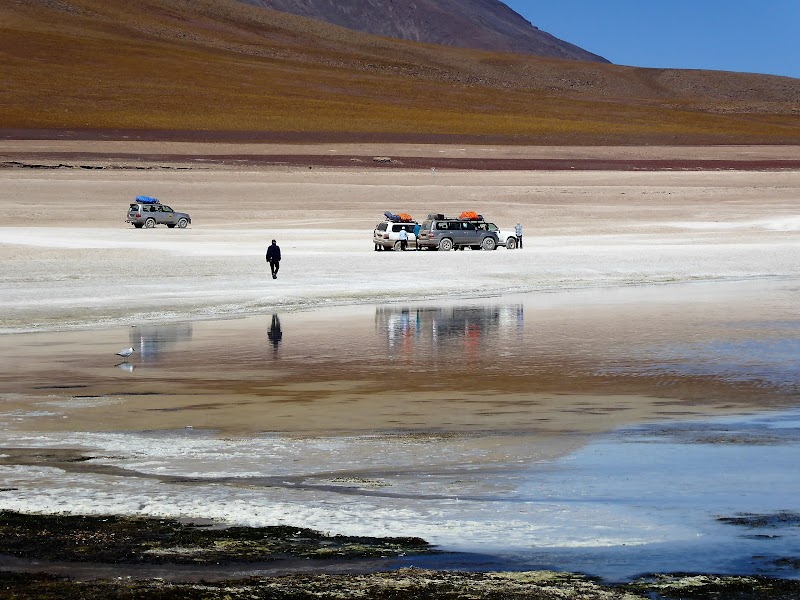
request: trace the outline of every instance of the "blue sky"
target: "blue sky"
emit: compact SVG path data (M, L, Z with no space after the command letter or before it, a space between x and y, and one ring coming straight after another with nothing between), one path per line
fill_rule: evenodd
M691 68L761 73L800 77L800 0L723 1L717 0L504 0L506 4L542 30L604 57L616 64L646 67Z

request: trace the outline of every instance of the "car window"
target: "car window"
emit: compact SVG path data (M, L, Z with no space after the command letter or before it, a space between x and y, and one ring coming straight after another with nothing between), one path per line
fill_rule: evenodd
M139 210L139 205L137 204L131 204L129 210L129 212L134 212Z
M424 230L429 231L431 228L432 223L429 221L425 221L421 226L421 230Z
M475 224L470 222L462 222L461 225L463 230L475 230L476 228Z
M388 224L385 222L381 222L383 223L379 223L376 228L377 230L383 232L387 230Z
M162 204L160 210L164 212L174 212L172 208L168 206Z
M491 231L498 231L498 227L493 223L488 223L488 230Z
M446 222L440 222L438 223L437 224L437 229L442 230L448 229L448 223Z

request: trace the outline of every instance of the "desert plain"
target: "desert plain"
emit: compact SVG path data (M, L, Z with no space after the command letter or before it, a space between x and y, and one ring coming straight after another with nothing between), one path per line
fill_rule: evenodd
M783 477L794 443L736 420L753 417L767 431L797 408L795 371L788 356L797 343L795 300L800 271L800 171L784 165L800 159L797 147L504 147L419 144L207 145L191 142L7 141L0 144L0 226L2 367L4 508L23 511L166 516L244 525L289 524L355 535L418 535L449 550L487 553L489 568L556 566L623 579L643 570L678 570L689 561L703 571L752 572L745 558L715 563L721 550L755 555L767 541L743 542L713 519L741 510L792 510L793 482ZM385 211L409 213L421 222L431 212L454 215L472 209L506 230L523 224L522 250L375 252L371 233ZM642 426L662 427L671 453L696 448L701 454L680 459L691 468L664 478L658 449L634 485L619 468L626 441L642 439L642 457L655 448ZM138 230L124 222L127 205L141 193L192 215L190 228ZM272 238L283 248L279 278L272 281L263 255ZM571 160L573 169L520 168L519 160ZM742 495L739 488L755 475L779 478ZM734 477L713 478L739 462L750 464ZM486 169L490 158L510 160L507 170ZM114 354L130 344L140 353L124 361ZM777 561L786 557L790 536L775 551ZM626 547L640 547L636 561L624 554ZM614 498L624 488L634 500ZM666 506L647 504L656 494Z

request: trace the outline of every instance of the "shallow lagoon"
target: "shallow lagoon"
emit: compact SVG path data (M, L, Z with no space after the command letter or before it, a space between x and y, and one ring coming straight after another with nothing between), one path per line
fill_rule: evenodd
M2 509L165 515L256 525L290 523L343 534L416 535L461 554L425 561L455 568L552 568L583 571L617 580L650 571L754 572L796 578L800 530L791 518L754 529L718 520L744 513L800 513L795 473L800 453L797 351L800 347L800 322L795 312L797 282L773 281L583 290L460 302L347 307L228 320L6 336L0 355ZM140 352L120 364L113 353L131 344Z

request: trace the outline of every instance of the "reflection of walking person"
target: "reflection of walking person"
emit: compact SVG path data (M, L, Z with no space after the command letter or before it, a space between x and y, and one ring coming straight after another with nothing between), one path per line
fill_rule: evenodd
M277 245L276 240L273 240L266 253L266 260L270 266L273 279L277 279L277 275L279 270L281 255L280 247Z
M523 232L521 224L518 222L515 227L515 233L517 240L517 248L522 249L522 238Z
M275 351L277 351L282 339L282 330L279 318L277 314L272 314L272 322L267 334L268 338L272 344Z

